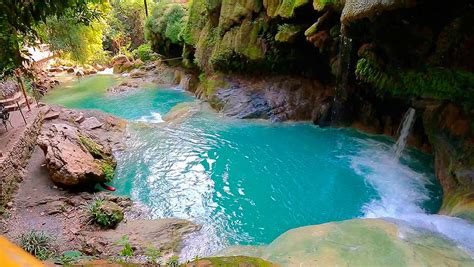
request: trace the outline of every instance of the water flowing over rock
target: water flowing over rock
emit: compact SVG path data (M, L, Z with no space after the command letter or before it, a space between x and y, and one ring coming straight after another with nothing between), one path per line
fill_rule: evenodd
M474 261L468 254L451 242L428 232L415 230L407 226L378 219L355 219L341 222L302 227L290 230L279 237L269 245L259 249L251 247L232 247L223 251L218 255L242 255L258 257L286 266L418 266L434 266L438 265L447 266L467 266L472 265Z
M82 133L78 128L65 124L53 124L39 136L38 142L46 157L46 164L49 170L51 178L55 183L65 186L93 186L99 182L105 182L108 180L106 167L114 168L116 164L111 152L110 148L100 145Z
M412 127L414 123L415 115L415 109L411 108L406 112L406 113L403 120L399 130L399 137L396 143L393 148L394 151L397 158L399 158L405 148L407 141L408 136Z

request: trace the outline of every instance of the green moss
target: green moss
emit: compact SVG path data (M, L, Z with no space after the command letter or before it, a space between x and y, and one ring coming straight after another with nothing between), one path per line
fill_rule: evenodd
M190 2L188 16L181 34L183 40L186 44L194 46L197 44L200 39L201 34L202 30L206 27L207 22L207 12L205 2L204 0L195 0Z
M115 175L114 168L111 164L106 161L104 161L101 166L106 179L106 182L111 182L113 179Z
M474 74L466 71L451 69L445 69L428 66L422 69L399 69L391 67L383 67L378 64L376 60L367 56L359 59L357 63L355 72L358 79L362 80L370 84L381 92L387 92L394 95L405 96L411 96L436 99L441 100L466 100L473 101L474 97Z
M254 13L259 13L262 7L262 2L253 0L223 0L220 12L219 27L223 30L227 30L231 27L239 24L242 20L247 18L251 18Z
M275 17L279 16L285 18L290 18L294 16L294 11L298 8L310 2L307 0L264 0L264 6L266 7L267 15L271 17Z
M445 214L450 216L454 216L458 217L474 222L474 194L468 190L461 190L453 192L445 192L442 206L440 210L440 214Z
M106 157L104 154L102 147L94 141L88 137L81 135L79 137L80 141L92 155L94 158L99 159L105 159Z
M260 267L265 267L276 266L270 262L264 260L259 258L244 256L229 256L227 257L211 257L200 259L192 262L197 264L198 262L198 266L202 266L199 263L203 263L203 267L208 261L214 266L237 266Z
M115 203L110 201L100 199L96 199L90 204L88 208L88 212L92 222L96 223L102 227L107 228L112 228L122 221L124 217L124 213L122 208Z
M203 90L202 90L206 95L208 97L212 96L217 89L220 88L224 88L228 85L225 81L220 75L206 76L205 74L201 74L199 77L200 81L200 86L201 86Z
M344 0L313 0L313 6L315 10L320 11L324 10L329 8L337 10L342 10L342 9L344 6Z
M299 25L287 24L283 24L278 26L278 31L276 35L275 36L275 40L281 42L290 42L294 41L298 34L302 31L302 27Z

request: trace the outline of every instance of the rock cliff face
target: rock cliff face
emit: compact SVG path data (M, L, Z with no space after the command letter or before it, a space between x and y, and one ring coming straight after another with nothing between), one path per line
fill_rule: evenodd
M211 106L229 116L243 119L248 118L255 118L268 119L274 121L299 120L309 120L313 119L322 122L324 117L328 117L321 107L326 102L330 102L331 96L331 89L316 81L305 79L296 79L288 76L268 77L264 79L260 78L255 78L232 76L216 76L212 77L212 82L206 81L198 88L198 94L209 94L208 98Z
M469 220L474 221L474 135L471 123L467 118L463 111L453 104L449 103L440 105L436 104L428 105L423 116L429 138L434 148L436 175L443 187L444 193L443 204L440 213L464 218Z
M413 134L409 137L409 144L435 154L436 175L443 186L445 195L442 213L472 218L472 200L474 167L473 163L474 79L474 6L467 0L456 1L447 6L444 1L386 0L237 0L195 0L188 4L164 3L156 8L147 25L152 43L168 43L154 48L169 47L159 52L175 56L182 53L184 65L201 71L200 84L196 92L198 96L208 99L212 106L231 116L242 118L264 118L276 121L289 120L311 120L322 126L332 124L352 126L374 133L396 136L399 123L405 111L412 105L418 113ZM347 80L338 88L344 92L335 93L336 83L343 78ZM339 111L347 115L336 121L332 120ZM334 100L339 95L346 96L334 105ZM167 24L162 21L169 17L174 19Z

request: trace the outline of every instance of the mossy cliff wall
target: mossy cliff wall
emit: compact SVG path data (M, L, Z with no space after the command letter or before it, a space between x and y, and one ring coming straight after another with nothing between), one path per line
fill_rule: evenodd
M183 65L201 72L198 94L210 101L213 106L231 115L244 118L266 118L274 120L292 120L311 119L318 125L334 123L331 119L336 83L343 72L348 81L342 88L346 96L342 104L345 114L339 122L373 132L395 136L401 118L409 106L415 106L418 116L410 144L435 153L437 175L445 190L445 199L442 212L469 217L465 210L473 210L471 203L474 181L474 149L472 145L474 129L474 5L468 0L453 1L389 0L194 0L187 3L160 2L147 23L147 32L155 50L167 56L183 56ZM347 51L345 57L340 57L340 51ZM341 42L342 38L350 42ZM238 105L243 102L251 104Z

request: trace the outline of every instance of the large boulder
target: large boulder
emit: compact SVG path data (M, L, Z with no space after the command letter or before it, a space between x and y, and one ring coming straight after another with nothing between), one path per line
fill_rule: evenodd
M79 129L66 124L52 124L48 129L41 134L38 140L39 145L45 154L46 160L46 165L49 170L51 178L54 182L60 185L69 187L80 186L93 186L97 183L110 181L113 177L114 170L116 163L109 147L99 144L90 138Z
M114 73L121 73L125 71L129 70L133 67L133 63L124 55L120 55L118 56L117 56L112 60L113 70Z

